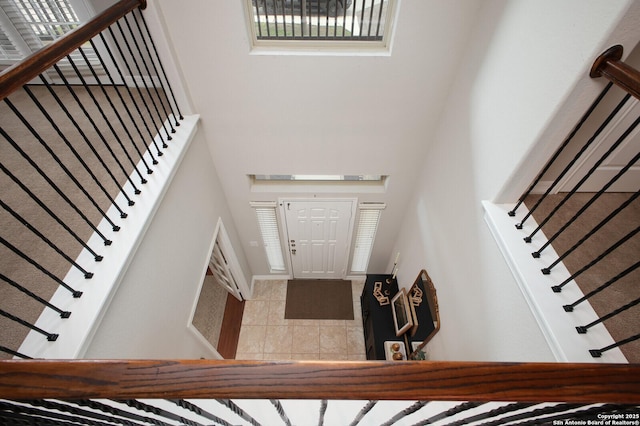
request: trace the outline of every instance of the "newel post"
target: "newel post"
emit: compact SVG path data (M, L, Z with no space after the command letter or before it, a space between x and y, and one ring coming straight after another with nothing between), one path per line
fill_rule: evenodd
M589 75L593 78L604 77L623 89L640 100L640 71L626 64L621 60L624 48L620 45L616 45L609 48L598 57L593 64Z

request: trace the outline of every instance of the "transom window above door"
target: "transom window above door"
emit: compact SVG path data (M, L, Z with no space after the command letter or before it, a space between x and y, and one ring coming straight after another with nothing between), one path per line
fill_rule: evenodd
M247 6L249 25L254 48L276 48L284 50L303 51L307 48L317 50L356 51L361 53L374 50L389 51L393 20L398 0L245 0Z

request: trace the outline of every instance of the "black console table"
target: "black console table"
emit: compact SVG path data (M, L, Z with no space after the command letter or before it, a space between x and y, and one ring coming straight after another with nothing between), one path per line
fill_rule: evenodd
M382 290L390 293L385 295L391 300L399 290L397 281L393 278L388 285L385 280L391 279L391 275L382 274L378 275L368 275L361 296L361 304L364 334L366 357L370 360L385 360L384 341L405 341L407 354L412 353L411 342L422 342L435 329L429 311L428 303L425 298L420 306L416 306L416 315L418 319L419 326L414 336L407 335L407 340L402 336L396 336L392 314L391 304L381 306L373 294L375 282L382 282Z

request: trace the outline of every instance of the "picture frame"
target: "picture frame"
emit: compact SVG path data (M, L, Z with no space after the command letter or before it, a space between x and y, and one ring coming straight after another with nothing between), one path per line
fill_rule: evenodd
M391 300L392 315L393 317L396 336L402 336L413 327L413 320L405 289L401 288Z

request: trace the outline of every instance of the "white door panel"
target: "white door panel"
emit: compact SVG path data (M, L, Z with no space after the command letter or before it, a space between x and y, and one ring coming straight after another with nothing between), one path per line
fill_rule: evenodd
M315 200L311 201L283 201L289 250L293 274L294 278L343 278L346 274L346 267L349 255L349 245L351 237L354 202L352 200L342 201Z

